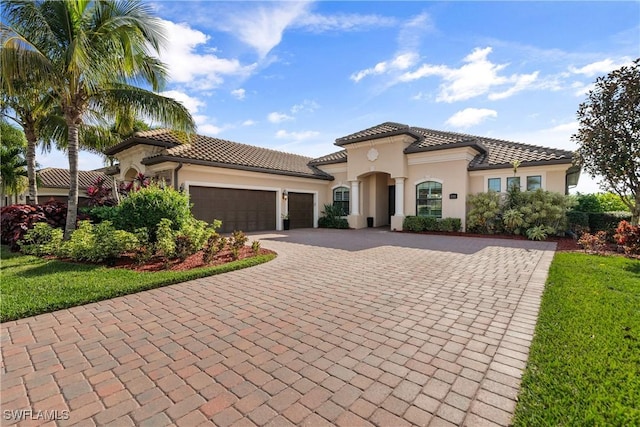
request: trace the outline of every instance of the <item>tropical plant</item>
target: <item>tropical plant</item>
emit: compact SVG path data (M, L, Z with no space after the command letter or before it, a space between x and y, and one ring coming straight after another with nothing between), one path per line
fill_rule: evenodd
M195 126L189 113L181 103L132 85L137 82L147 83L154 92L162 88L166 75L166 67L152 54L157 53L163 37L163 28L160 20L151 14L151 5L122 0L108 1L5 0L3 4L2 45L1 59L2 64L3 88L12 93L14 81L24 80L44 82L63 117L67 132L70 179L68 211L64 237L68 238L76 225L78 194L78 164L79 130L82 124L98 120L101 116L112 117L123 111L134 111L152 120L188 133L194 131Z
M501 207L501 198L499 193L493 192L487 192L468 196L468 201L470 208L467 217L467 228L471 231L489 234L493 234L501 231L501 223L500 219Z
M51 255L58 253L63 240L63 233L61 229L52 227L48 224L44 222L40 222L35 224L33 228L28 231L24 236L22 240L18 242L21 252L25 254L38 256Z
M640 218L640 57L630 65L621 67L596 80L594 87L587 95L587 100L580 105L577 114L579 127L577 133L572 136L572 140L578 144L577 154L583 167L591 176L602 176L601 188L616 193L632 213L632 223L637 224Z
M0 199L4 200L5 194L16 196L23 191L27 185L27 162L24 157L25 153L26 141L24 134L4 121L0 119L0 135L1 139L0 150Z
M640 255L640 226L636 226L632 225L626 221L621 221L616 230L615 238L617 243L622 246L626 254L630 256L636 256Z
M344 216L343 209L339 206L331 204L325 204L322 213L323 214L318 220L318 226L321 228L332 228L345 229L349 228L348 220L342 216Z

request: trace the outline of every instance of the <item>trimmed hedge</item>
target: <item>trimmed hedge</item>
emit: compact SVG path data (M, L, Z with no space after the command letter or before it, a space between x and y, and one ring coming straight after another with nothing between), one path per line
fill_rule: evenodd
M431 231L457 232L461 230L461 219L457 218L447 218L439 219L431 217L417 216L406 216L403 222L403 229L414 232Z
M619 223L622 221L630 221L632 216L630 212L619 211L615 212L599 212L589 213L589 227L592 234L598 231L606 231L608 236L611 238L615 233Z

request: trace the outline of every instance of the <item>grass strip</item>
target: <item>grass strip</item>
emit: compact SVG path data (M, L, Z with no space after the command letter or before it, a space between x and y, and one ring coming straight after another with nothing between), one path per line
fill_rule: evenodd
M271 254L261 255L216 266L205 267L184 271L138 272L126 269L118 269L95 265L71 263L44 259L10 252L7 247L1 246L0 253L0 321L4 322L107 299L177 283L250 267L272 260L277 255Z
M640 425L640 261L617 257L608 257L574 253L557 253L550 268L536 329L514 419L515 426L587 426L610 425L623 426Z

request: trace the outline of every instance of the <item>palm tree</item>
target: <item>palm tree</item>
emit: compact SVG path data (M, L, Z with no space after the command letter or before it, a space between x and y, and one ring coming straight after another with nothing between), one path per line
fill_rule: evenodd
M27 173L26 169L27 163L24 157L25 153L26 141L24 134L3 120L0 120L0 136L1 140L0 149L0 198L3 202L6 194L15 196L24 190Z
M194 121L184 106L175 100L157 95L166 79L166 68L152 53L157 53L163 38L163 28L160 20L152 15L150 7L136 1L74 0L59 1L53 0L8 0L3 2L6 24L2 23L2 48L1 57L3 78L7 79L7 87L11 90L11 82L17 79L33 78L46 83L53 98L62 113L67 132L67 146L71 183L70 187L65 237L69 237L75 226L77 216L79 131L82 125L98 123L101 117L114 117L120 112L129 109L137 115L190 134L195 131ZM135 87L135 83L146 83L152 90Z
M8 81L0 76L1 83L0 110L4 118L10 119L22 127L27 143L26 154L28 185L28 203L34 205L38 203L38 198L36 176L36 147L41 141L40 137L43 124L49 118L46 88L39 88L35 82L14 81L12 93L7 90L5 85ZM50 149L52 145L48 144L42 147Z

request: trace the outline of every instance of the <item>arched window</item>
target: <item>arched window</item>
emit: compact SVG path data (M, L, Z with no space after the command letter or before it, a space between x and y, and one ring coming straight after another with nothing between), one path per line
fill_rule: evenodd
M428 216L438 218L442 218L442 184L434 181L426 181L416 185L416 212L417 216Z
M343 212L343 215L349 215L349 187L338 187L333 190L333 206L339 209Z

